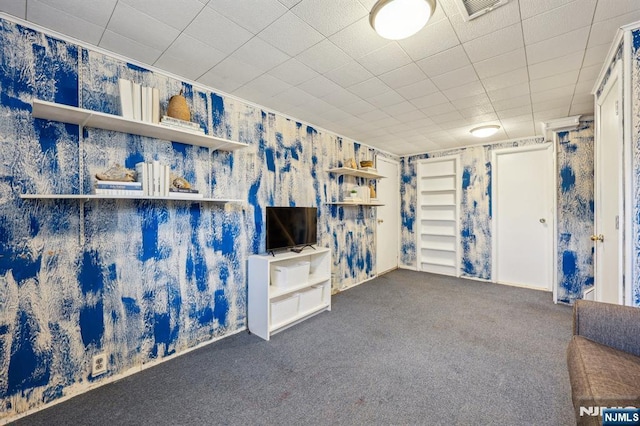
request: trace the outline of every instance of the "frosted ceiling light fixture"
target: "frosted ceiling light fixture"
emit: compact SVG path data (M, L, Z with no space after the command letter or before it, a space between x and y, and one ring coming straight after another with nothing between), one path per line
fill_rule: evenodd
M436 4L435 0L378 0L370 12L370 24L378 34L384 38L394 40L398 40L406 38L416 33L425 26L430 17L432 16L435 10Z
M496 125L486 125L488 126L483 126L472 129L470 131L471 134L476 137L483 138L491 136L498 132L500 128L500 126Z

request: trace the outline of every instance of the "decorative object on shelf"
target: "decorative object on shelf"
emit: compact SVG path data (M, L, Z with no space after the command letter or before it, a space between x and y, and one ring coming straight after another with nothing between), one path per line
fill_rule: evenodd
M376 195L375 186L374 188L373 184L369 184L370 196L371 199L375 199L377 198Z
M128 169L124 167L119 164L116 164L108 169L100 173L96 173L95 177L99 180L104 181L132 182L136 181L136 173L134 170Z
M171 188L178 189L192 190L191 185L187 180L180 176L171 173L170 177L171 181Z
M365 161L360 161L360 167L363 168L369 168L373 167L373 161L371 160L363 160Z
M345 161L344 167L355 169L357 169L357 164L354 158L349 158L349 159Z
M181 90L179 94L171 97L168 104L167 112L167 116L179 119L185 121L190 121L191 115L189 108L186 101L186 98L182 95L183 91Z

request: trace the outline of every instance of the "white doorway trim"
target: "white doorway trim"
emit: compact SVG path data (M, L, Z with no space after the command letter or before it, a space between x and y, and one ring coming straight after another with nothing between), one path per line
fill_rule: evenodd
M378 200L383 201L385 199L381 197L395 198L395 202L397 209L393 212L397 226L396 233L397 246L395 251L396 255L396 259L395 266L382 271L378 268L380 263L378 258L379 252L378 247L384 241L380 241L377 221L376 224L376 276L380 275L395 269L399 269L400 263L401 237L401 228L402 226L400 212L401 205L400 188L400 165L399 161L380 156L376 156L376 163L383 162L395 167L396 172L396 176L385 176L383 179L395 180L397 185L398 191L394 194L385 194L381 191L377 192ZM386 207L376 207L376 209L387 208ZM379 219L376 213L376 220ZM389 214L390 210L385 212Z
M547 255L548 259L549 268L546 279L548 283L545 288L538 288L545 291L552 291L554 303L557 302L557 230L557 202L556 198L557 190L557 179L555 171L556 167L556 153L555 144L548 142L540 144L536 144L512 148L497 149L492 151L492 159L491 200L492 210L491 214L492 250L492 271L491 269L492 282L499 283L497 275L498 267L498 246L497 248L498 219L496 215L497 198L497 180L499 173L497 165L497 160L499 155L532 151L550 150L551 159L548 172L550 174L548 186L546 189L549 199L549 211L546 216L552 221L547 243L548 251ZM528 288L533 288L535 287L522 286Z

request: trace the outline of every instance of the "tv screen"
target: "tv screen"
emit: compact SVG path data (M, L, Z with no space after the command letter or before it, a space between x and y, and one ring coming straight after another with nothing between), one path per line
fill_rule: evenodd
M270 251L308 245L317 244L317 208L313 207L266 207L266 251Z

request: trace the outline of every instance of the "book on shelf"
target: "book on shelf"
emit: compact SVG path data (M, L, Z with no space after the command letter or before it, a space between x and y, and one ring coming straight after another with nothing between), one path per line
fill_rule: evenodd
M183 120L165 115L163 115L161 121L162 123L167 124L171 124L188 128L192 128L196 130L201 130L201 126L197 123Z
M169 192L188 193L190 194L199 193L199 191L195 189L189 188L173 188L173 187L169 189Z
M144 195L160 197L158 196L168 196L171 185L170 180L170 168L168 165L160 163L157 159L151 162L140 162L135 165L138 183L144 192Z
M133 111L133 119L138 121L142 121L142 87L140 84L133 82L132 85L132 89Z
M160 106L159 93L159 89L155 88L152 88L152 107L151 105L152 113L152 122L156 124L160 123Z
M102 180L97 180L94 186L98 189L112 189L135 190L142 190L142 184L139 182L110 181Z
M160 110L159 89L149 87L124 79L119 79L118 83L120 99L121 113L122 117L129 119L151 123L159 123L160 119Z
M124 79L118 79L119 93L120 99L121 113L122 117L129 119L133 119L133 115L132 82L128 80Z
M134 189L116 189L98 188L94 188L94 194L99 195L103 195L126 196L144 196L143 190L139 189L138 190Z

